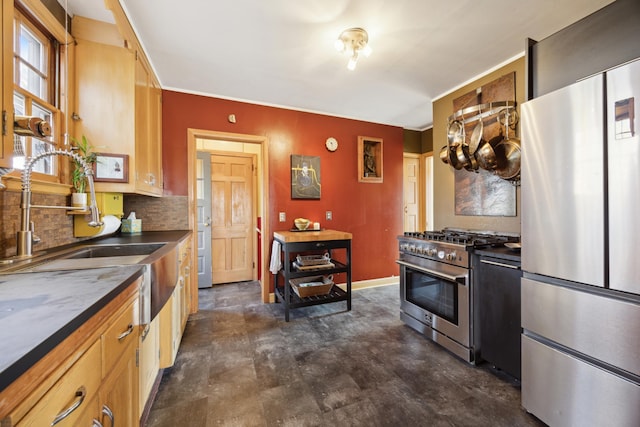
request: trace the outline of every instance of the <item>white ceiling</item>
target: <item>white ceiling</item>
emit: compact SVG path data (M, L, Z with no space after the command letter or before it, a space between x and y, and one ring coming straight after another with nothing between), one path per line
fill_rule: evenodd
M162 86L166 89L326 114L420 130L432 126L432 101L480 75L523 54L527 37L540 40L609 4L611 0L234 0L120 0L149 57ZM370 57L360 59L355 71L346 70L347 58L335 51L334 42L341 31L351 27L362 27L367 30L373 52ZM99 0L58 0L62 5L68 4L69 13L110 22L114 22Z

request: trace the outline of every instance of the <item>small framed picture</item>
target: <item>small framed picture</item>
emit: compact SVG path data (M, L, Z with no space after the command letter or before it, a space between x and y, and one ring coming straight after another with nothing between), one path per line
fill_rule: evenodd
M291 195L292 199L320 199L321 193L320 156L291 155Z
M117 182L128 183L128 155L121 154L97 153L97 160L94 166L94 181L99 182Z
M379 183L383 183L383 140L379 138L360 136L358 138L358 182Z

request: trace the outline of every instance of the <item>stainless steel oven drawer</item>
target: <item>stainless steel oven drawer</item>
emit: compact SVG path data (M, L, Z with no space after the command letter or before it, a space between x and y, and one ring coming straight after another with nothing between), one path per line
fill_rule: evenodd
M524 408L550 426L596 426L637 427L640 419L640 386L593 365L589 364L570 355L545 345L529 337L522 335L522 404Z
M521 291L522 311L521 321L525 334L529 331L545 338L636 375L640 375L640 305L621 300L523 278Z

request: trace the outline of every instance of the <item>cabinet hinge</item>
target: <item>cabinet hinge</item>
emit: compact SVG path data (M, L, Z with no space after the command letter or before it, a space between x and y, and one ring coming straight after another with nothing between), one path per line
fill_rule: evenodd
M136 351L136 367L139 367L139 348L137 348Z
M5 136L7 135L7 114L6 110L3 110L2 113L2 135Z

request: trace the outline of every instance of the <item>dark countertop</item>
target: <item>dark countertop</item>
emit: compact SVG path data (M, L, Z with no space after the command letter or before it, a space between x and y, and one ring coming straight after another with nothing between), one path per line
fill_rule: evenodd
M119 244L142 243L163 243L178 242L188 236L192 232L189 230L177 230L173 231L146 231L141 233L127 234L119 234L111 236L106 236L101 238L84 241L81 243L85 244L89 243L108 244Z
M143 274L144 266L137 265L104 268L33 273L19 273L0 276L0 341L2 348L0 355L0 392L4 389L90 318Z
M113 299L144 273L145 266L141 264L127 265L99 268L37 272L9 273L0 275L0 341L2 349L0 353L0 392L4 389ZM90 244L121 245L135 243L178 243L192 233L188 229L178 231L156 231L131 234L122 234L87 240L74 244L50 249L45 252L50 253Z
M474 249L473 252L475 255L484 256L488 256L496 258L515 262L520 263L521 259L521 252L518 250L513 250L503 246L499 247L491 247Z

